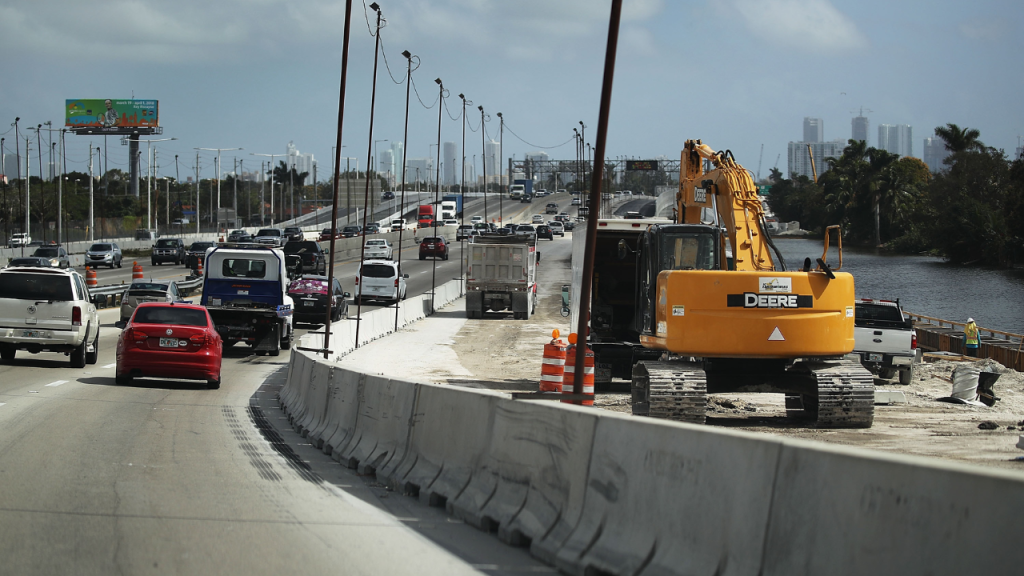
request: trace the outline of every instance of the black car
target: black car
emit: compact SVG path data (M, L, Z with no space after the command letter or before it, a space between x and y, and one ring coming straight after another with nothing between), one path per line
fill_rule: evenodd
M304 275L290 283L288 291L294 302L294 310L293 317L296 322L323 324L325 320L328 295L327 284L327 277L322 275ZM333 288L330 292L333 298L332 309L332 321L338 321L348 316L348 299L351 295L343 290L338 278L333 278Z
M362 227L359 225L351 225L345 226L342 230L342 237L347 238L354 237L362 235Z
M375 234L380 233L380 228L379 224L375 223L369 223L366 225L365 232L367 234Z
M327 252L316 241L289 241L284 247L285 263L291 277L296 278L303 274L326 274L326 260Z
M390 191L386 191L382 193L381 198L383 200L391 200L395 198L395 193Z
M520 201L522 203L532 203L532 195L528 194L523 194Z
M176 264L182 264L185 262L186 250L185 244L181 239L175 238L165 238L157 241L152 250L151 264L155 266L164 262L170 262Z
M303 231L298 227L286 227L283 232L285 237L285 242L301 241L305 240Z
M536 228L537 239L545 238L553 241L554 237L551 228L547 225L537 225Z
M227 242L232 243L241 243L252 242L253 238L252 235L241 229L240 229L230 231L226 239Z
M17 257L11 259L7 266L10 267L52 267L49 258L37 257Z
M188 249L186 257L186 266L194 271L198 271L198 265L200 262L204 262L207 249L215 247L216 243L209 241L201 241L197 242L193 242Z

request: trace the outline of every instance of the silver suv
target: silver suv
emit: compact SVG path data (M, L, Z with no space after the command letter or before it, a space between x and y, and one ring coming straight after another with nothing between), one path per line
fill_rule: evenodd
M62 352L70 356L71 367L78 368L97 363L100 325L97 309L92 302L83 278L76 271L53 268L19 267L0 269L0 359L8 363L14 360L17 350L25 350L33 354L45 351Z
M275 247L283 247L286 241L286 238L284 232L281 228L265 228L259 230L253 239L254 242L260 244Z
M95 243L85 252L85 262L86 266L90 266L97 267L101 265L105 265L111 268L117 267L121 268L123 258L122 251L116 243Z

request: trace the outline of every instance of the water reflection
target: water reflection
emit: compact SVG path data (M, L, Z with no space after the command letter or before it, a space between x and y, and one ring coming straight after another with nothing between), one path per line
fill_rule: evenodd
M876 254L872 251L845 247L843 254L843 271L854 274L857 297L899 299L905 309L917 313L961 322L972 316L980 326L1016 333L1024 333L1024 272L1017 270L997 270L962 267L948 264L939 258L923 256L897 256ZM785 257L790 270L801 267L805 257L816 258L821 256L822 244L817 240L776 239L776 244ZM836 251L831 249L828 260L831 264L837 261Z

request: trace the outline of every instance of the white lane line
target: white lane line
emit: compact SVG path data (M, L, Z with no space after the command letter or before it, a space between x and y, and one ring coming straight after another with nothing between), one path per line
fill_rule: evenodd
M4 406L7 403L4 403L0 402L0 407Z
M45 385L47 387L56 387L68 382L67 380L58 380Z
M101 368L107 369L112 368L116 368L116 363L110 363L112 364L105 365Z

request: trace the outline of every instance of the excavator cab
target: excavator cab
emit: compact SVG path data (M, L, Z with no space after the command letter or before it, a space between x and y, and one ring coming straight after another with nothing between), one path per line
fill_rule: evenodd
M719 270L723 261L721 246L721 229L706 225L668 224L651 226L639 239L637 254L637 301L636 330L641 334L653 335L657 304L655 296L658 275L663 271L694 270Z

